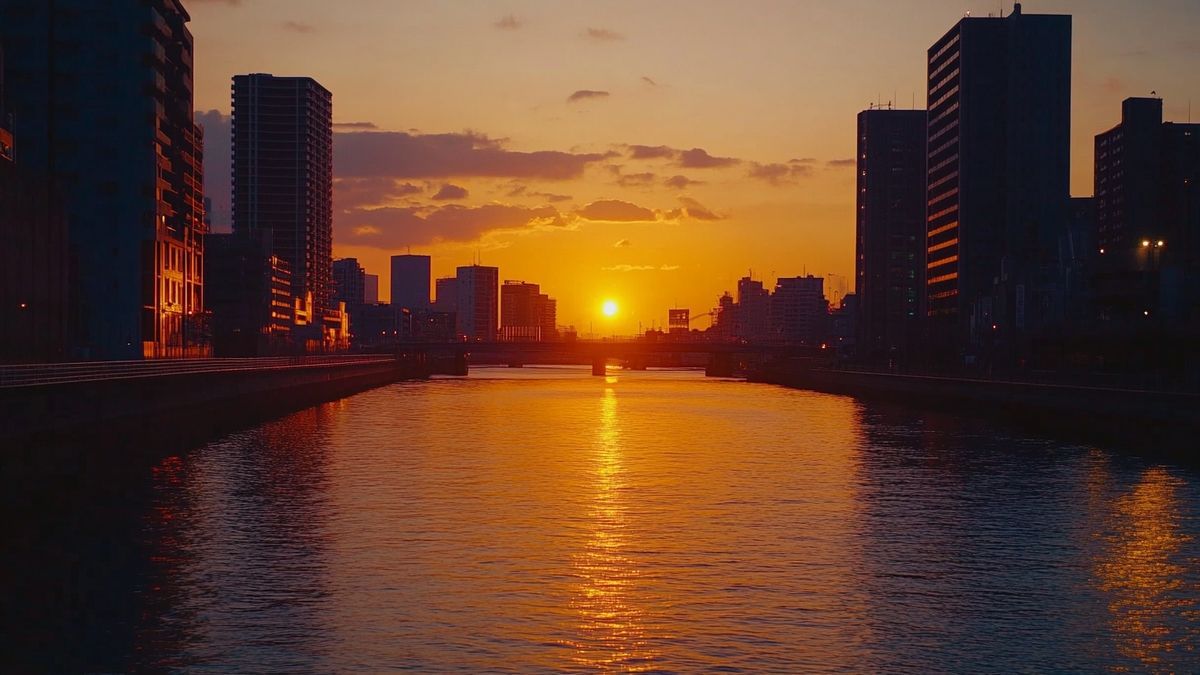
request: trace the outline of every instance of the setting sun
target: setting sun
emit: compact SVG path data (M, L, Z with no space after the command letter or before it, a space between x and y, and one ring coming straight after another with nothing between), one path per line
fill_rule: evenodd
M618 312L618 304L613 300L604 300L601 310L604 316L609 317L615 316Z

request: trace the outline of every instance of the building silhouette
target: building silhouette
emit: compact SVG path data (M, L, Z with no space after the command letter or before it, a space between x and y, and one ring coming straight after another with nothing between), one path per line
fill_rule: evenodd
M234 76L232 102L233 206L233 230L251 237L270 230L271 253L287 261L291 270L292 293L306 302L308 293L312 295L311 311L318 313L335 308L331 275L332 223L332 94L310 77L276 77L267 73Z
M365 274L364 279L364 303L370 305L374 305L379 303L379 275L373 274Z
M872 362L909 361L919 345L925 292L926 216L926 152L927 118L925 110L900 110L876 108L858 114L856 265L856 345L861 359Z
M5 104L3 48L0 44L0 363L60 361L67 357L68 265L66 220L61 206L62 196L57 194L44 174L28 171L16 161L16 140L12 130L12 121Z
M73 357L120 359L205 354L204 335L202 157L201 130L193 123L193 39L187 27L190 17L178 0L127 0L99 3L89 0L24 1L0 0L0 40L5 44L6 96L17 144L15 155L24 169L47 176L62 196L72 256L70 330Z
M365 271L356 258L342 258L334 261L332 265L334 296L335 301L344 302L348 306L361 305L366 303L366 276Z
M928 49L928 82L926 304L933 355L943 361L971 362L979 358L1020 360L1032 337L1054 326L1063 311L1057 272L1057 248L1069 218L1069 169L1071 66L1071 16L1060 15L1026 15L1018 2L1007 18L965 17Z
M507 341L543 341L552 340L557 337L556 322L556 301L545 294L541 293L538 285L520 281L506 280L501 287L501 339Z
M754 341L766 340L771 335L771 292L763 286L762 281L747 276L739 279L737 289L737 304L735 334L739 337Z
M271 232L267 230L254 237L241 233L214 233L206 236L206 259L207 299L212 311L212 343L214 355L222 357L247 357L289 353L295 349L292 339L295 311L289 263L272 252L274 248L269 240Z
M440 312L453 313L457 312L457 304L458 300L457 293L457 277L448 277L436 279L436 298L434 304L434 309Z
M807 275L800 277L778 278L771 300L771 321L772 333L776 338L791 344L818 346L824 341L827 330L826 322L829 312L829 304L824 295L824 278Z
M457 332L469 340L478 341L495 341L499 325L499 281L498 268L478 265L457 267L456 296L456 310Z
M405 254L391 256L391 278L390 282L391 304L413 310L425 310L430 308L431 258L426 255Z
M1160 321L1176 325L1200 320L1197 289L1200 258L1200 124L1164 123L1161 98L1128 98L1122 102L1121 123L1095 137L1096 302L1103 322L1135 326L1158 325Z

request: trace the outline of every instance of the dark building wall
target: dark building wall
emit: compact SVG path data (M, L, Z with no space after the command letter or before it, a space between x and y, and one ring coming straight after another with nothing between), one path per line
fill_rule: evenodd
M252 74L233 77L232 123L233 147L233 230L251 235L270 229L274 254L290 263L293 293L300 298L311 291L315 308L319 311L333 307L331 272L332 254L332 94L313 79L305 77L277 77L267 74Z
M430 303L431 263L430 256L406 254L391 256L390 303L413 310L429 309Z
M927 307L930 335L940 360L954 360L969 354L1017 359L1029 335L1062 322L1062 293L1057 272L1058 244L1068 225L1071 62L1071 17L1021 14L1019 3L1008 18L964 18L929 50L929 104L927 236Z
M294 320L288 262L270 253L272 248L268 233L256 238L238 233L227 234L211 234L207 236L206 276L208 280L208 299L212 314L212 335L213 351L216 356L261 356L291 352L291 331Z
M924 110L879 110L862 111L858 117L857 227L856 236L857 347L862 358L872 361L892 360L907 361L919 343L925 293L926 215L926 158L927 116Z
M344 302L348 306L366 304L366 273L355 258L345 258L334 261L332 265L334 297L335 302Z
M191 19L176 0L57 0L53 3L24 0L0 0L0 39L5 43L6 93L19 147L16 160L31 171L47 173L63 194L72 251L73 304L70 333L74 357L127 358L195 353L195 335L187 333L194 319L202 315L203 206L200 200L200 144L193 120L192 73L192 38L185 24Z
M1200 124L1163 123L1161 98L1128 98L1122 104L1121 123L1095 137L1095 165L1097 263L1094 278L1100 323L1110 331L1194 325L1200 320L1197 237L1200 226L1200 187Z
M54 192L45 178L23 171L11 162L0 157L0 309L0 362L48 362L65 360L67 356L68 270L66 221L61 206L61 196Z

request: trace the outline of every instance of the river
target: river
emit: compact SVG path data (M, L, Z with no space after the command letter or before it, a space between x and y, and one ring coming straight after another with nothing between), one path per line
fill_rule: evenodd
M51 499L10 527L7 616L28 634L9 634L19 663L61 670L223 670L245 672L447 671L827 671L1200 670L1200 474L1195 467L1038 438L980 421L678 371L618 372L600 378L576 368L478 369L467 378L400 383L311 408L189 449L151 449L154 460L122 469L119 488L111 476L75 476Z

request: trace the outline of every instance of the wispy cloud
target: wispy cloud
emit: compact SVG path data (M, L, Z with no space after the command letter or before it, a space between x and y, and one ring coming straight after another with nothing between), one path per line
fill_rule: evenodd
M432 199L441 201L444 200L458 200L467 198L470 195L467 189L457 185L451 184L444 184L432 197Z
M336 130L374 130L378 129L377 125L372 122L334 122L332 127Z
M659 87L658 83L653 79L647 76L642 76L641 79L643 82L653 87Z
M843 168L852 168L856 166L856 159L852 157L850 158L841 158L828 160L825 167L834 169Z
M657 215L653 210L625 201L613 199L603 199L592 202L577 210L576 215L587 220L611 222L652 222L657 220Z
M576 102L585 100L610 97L609 91L595 90L577 90L567 97L567 102Z
M790 162L786 164L780 163L771 163L767 164L751 163L747 175L751 178L764 181L774 185L793 183L797 179L811 176L814 171L812 164L799 162Z
M281 25L284 30L304 34L314 33L316 29L313 25L305 22L290 20L285 20Z
M523 22L511 13L506 15L494 23L493 26L498 29L505 30L516 30L522 27Z
M741 161L735 158L711 156L706 150L698 148L694 148L680 152L678 158L678 166L685 168L718 168L731 166L739 163Z
M628 247L632 246L632 242L628 239L621 239L616 242L612 245L616 248L621 248Z
M580 35L587 39L599 42L608 42L625 40L625 36L615 31L605 28L599 28L589 27Z
M682 175L674 175L664 180L664 185L672 188L681 190L686 189L690 186L704 184L704 181L694 180Z

